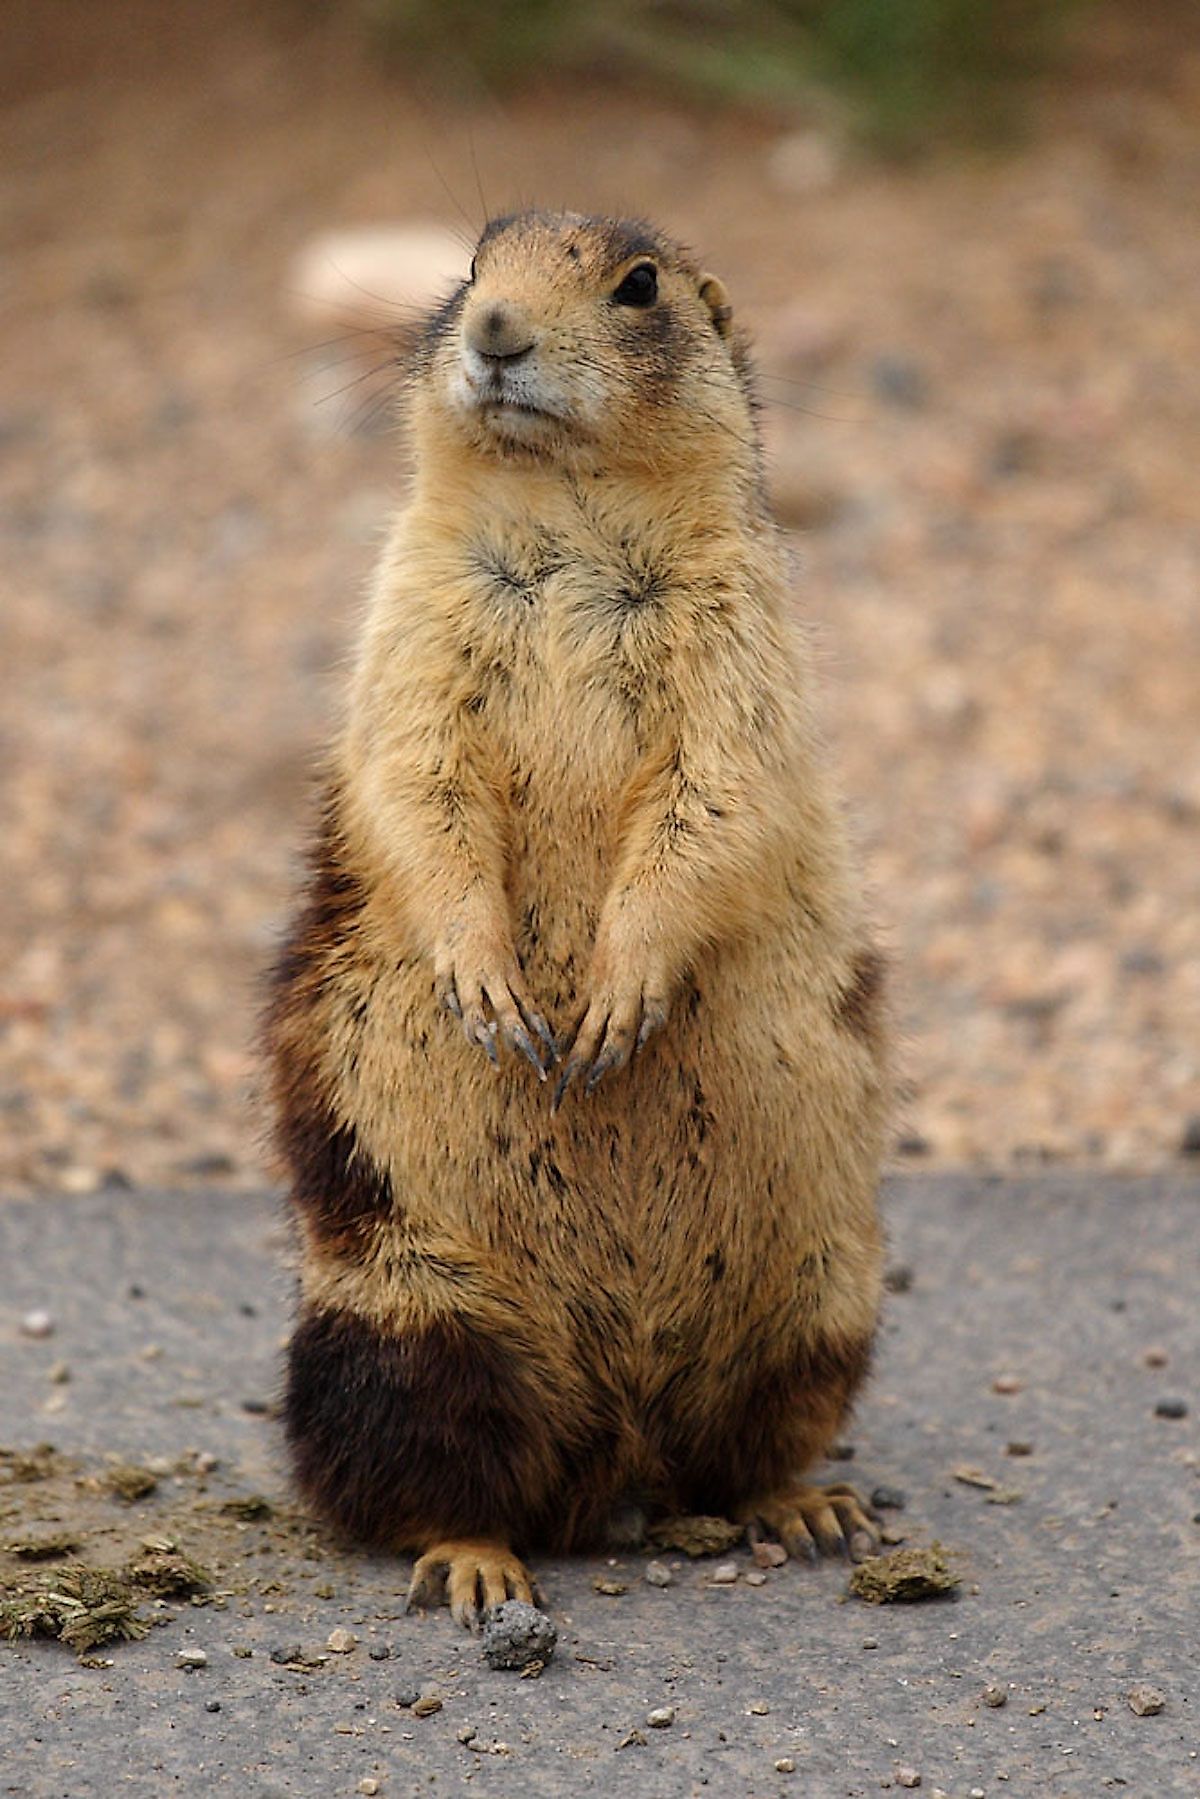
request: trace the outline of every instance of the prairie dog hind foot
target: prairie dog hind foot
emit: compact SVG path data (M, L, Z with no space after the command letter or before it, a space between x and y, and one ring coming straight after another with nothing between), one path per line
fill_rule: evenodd
M797 1481L739 1509L736 1521L745 1523L750 1544L776 1539L791 1558L815 1562L819 1555L847 1557L855 1563L879 1552L880 1540L877 1526L861 1496L850 1485L839 1483L824 1487Z

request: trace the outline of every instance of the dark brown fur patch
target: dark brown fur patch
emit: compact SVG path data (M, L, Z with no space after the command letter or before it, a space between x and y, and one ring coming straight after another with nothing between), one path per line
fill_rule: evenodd
M553 1457L517 1351L486 1336L461 1319L445 1319L407 1336L387 1337L350 1313L318 1312L301 1320L290 1345L284 1413L286 1430L298 1483L316 1509L355 1540L399 1548L418 1546L427 1535L523 1537L530 1518L544 1509L547 1484L553 1473Z
M281 1096L276 1127L277 1141L292 1178L291 1200L304 1211L321 1239L345 1253L365 1247L376 1221L394 1214L393 1196L389 1179L362 1150L351 1126L339 1126L310 1071L302 1067L292 1074Z
M363 1244L375 1220L392 1214L393 1204L389 1180L361 1149L351 1125L338 1123L319 1063L310 1012L328 977L331 959L355 928L364 903L361 887L342 861L331 796L310 859L310 875L305 897L273 969L264 1033L271 1067L276 1149L290 1177L292 1197L324 1240L348 1251Z
M836 1006L836 1015L840 1024L860 1038L870 1041L877 1037L880 1029L886 967L885 957L872 946L859 951L853 962L850 981L840 994Z
M687 1509L729 1516L742 1504L800 1475L828 1449L870 1367L872 1340L868 1337L846 1340L822 1337L783 1366L764 1359L756 1367L753 1352L748 1349L708 1389L704 1412L681 1383L667 1398L666 1418L660 1415L665 1460L678 1479L680 1500Z

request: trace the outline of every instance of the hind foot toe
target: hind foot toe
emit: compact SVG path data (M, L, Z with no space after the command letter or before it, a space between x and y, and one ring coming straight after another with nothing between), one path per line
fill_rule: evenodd
M815 1562L819 1554L847 1557L856 1563L878 1552L880 1541L876 1524L858 1493L850 1485L836 1484L825 1487L796 1482L740 1509L737 1520L746 1524L750 1545L776 1539L791 1557Z

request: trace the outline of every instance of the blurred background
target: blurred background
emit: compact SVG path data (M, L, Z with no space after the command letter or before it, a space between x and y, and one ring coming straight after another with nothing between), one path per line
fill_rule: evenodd
M539 0L105 0L8 0L0 26L0 365L0 751L4 877L0 892L0 1190L263 1182L254 1052L256 989L296 877L314 756L330 732L365 580L404 473L391 402L412 312L464 265L485 215L529 203L652 216L720 274L757 339L773 494L797 552L796 601L818 642L827 721L895 973L906 1077L895 1155L908 1165L1072 1163L1147 1168L1200 1154L1200 26L1193 0L611 0L570 8Z

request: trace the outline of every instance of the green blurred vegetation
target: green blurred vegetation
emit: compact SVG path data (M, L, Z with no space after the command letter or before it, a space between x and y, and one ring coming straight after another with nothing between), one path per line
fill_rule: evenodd
M586 0L581 5L552 0L358 0L384 49L438 70L449 81L511 86L559 69L581 75L644 76L724 101L835 107L865 137L883 149L906 153L947 134L997 140L1015 129L1028 83L1050 66L1064 39L1065 28L1089 0Z

